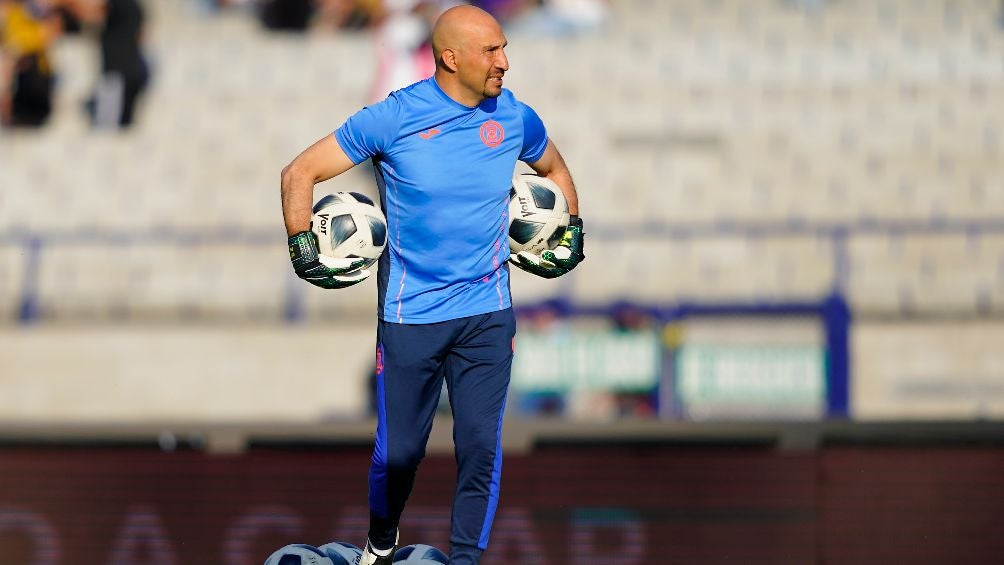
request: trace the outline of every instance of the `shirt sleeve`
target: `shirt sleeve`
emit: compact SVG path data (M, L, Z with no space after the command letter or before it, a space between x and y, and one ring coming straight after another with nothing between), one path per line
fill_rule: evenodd
M363 108L347 119L334 133L337 141L348 157L356 164L383 152L395 138L399 125L398 101L392 96L378 103Z
M523 128L523 144L519 159L527 163L533 163L539 160L546 149L548 142L548 137L544 124L536 112L529 106L520 102L522 112Z

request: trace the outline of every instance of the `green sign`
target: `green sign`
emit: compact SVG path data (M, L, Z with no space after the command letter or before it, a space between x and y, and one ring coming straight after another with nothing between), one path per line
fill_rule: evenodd
M675 387L677 398L688 412L698 411L708 416L729 413L764 416L789 414L812 415L822 413L825 393L825 355L822 347L813 345L745 344L694 344L677 349L675 360Z
M656 331L641 331L626 333L607 331L570 330L565 332L533 333L522 333L517 336L512 379L513 388L523 391L558 391L581 390L641 391L650 390L657 386L661 367L661 345Z

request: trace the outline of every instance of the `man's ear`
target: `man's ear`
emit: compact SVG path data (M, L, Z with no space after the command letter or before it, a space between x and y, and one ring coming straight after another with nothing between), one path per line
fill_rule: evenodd
M458 67L457 62L457 58L455 50L448 48L444 49L441 55L443 65L452 72L456 72Z

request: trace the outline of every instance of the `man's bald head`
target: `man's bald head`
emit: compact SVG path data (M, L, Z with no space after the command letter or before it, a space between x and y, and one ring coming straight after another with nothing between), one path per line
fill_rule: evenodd
M434 26L432 42L436 63L435 81L450 97L464 105L471 107L477 106L484 99L497 97L502 93L503 77L510 65L504 51L507 41L501 27L494 17L479 8L464 5L449 9L441 15Z
M501 26L492 15L478 7L467 5L461 5L447 9L437 20L432 31L432 46L437 68L443 64L442 57L443 51L447 49L462 49L466 46L470 47L470 41L481 32L488 31L501 33Z

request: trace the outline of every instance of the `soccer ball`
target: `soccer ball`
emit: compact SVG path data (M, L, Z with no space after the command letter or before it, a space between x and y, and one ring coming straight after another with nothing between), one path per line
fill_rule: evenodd
M415 544L402 547L395 552L393 560L394 564L423 564L427 565L436 564L449 564L449 559L443 552L436 548L428 545L420 544Z
M360 548L354 545L342 542L331 542L318 547L321 552L325 553L334 565L354 565L359 562L362 552Z
M554 182L546 178L530 174L518 174L513 177L510 193L509 210L509 243L512 254L526 251L538 255L545 251L556 247L569 223L569 215L567 203L561 190Z
M359 258L367 260L362 268L366 268L376 262L385 248L387 240L387 225L385 217L381 211L367 196L354 192L338 192L324 197L315 204L311 221L311 229L317 237L319 254L333 258Z
M313 546L305 544L290 544L281 548L268 557L264 565L333 565L332 560L327 557L324 552Z

